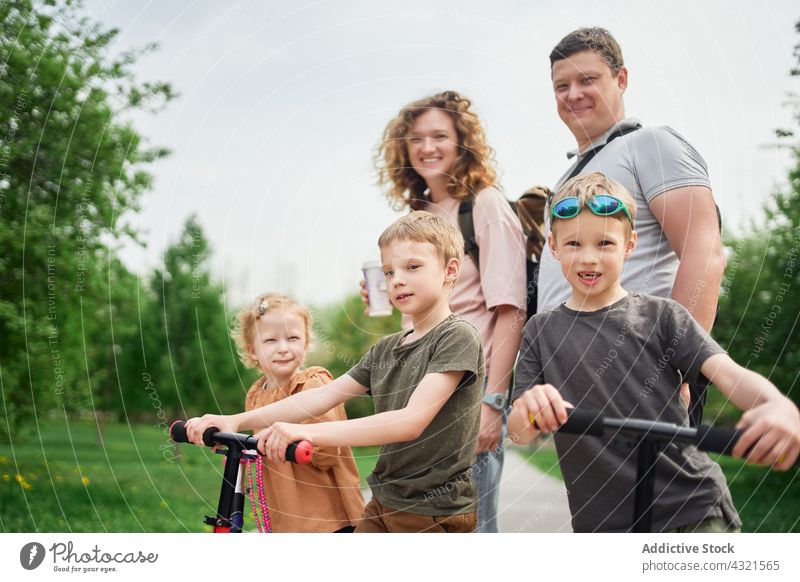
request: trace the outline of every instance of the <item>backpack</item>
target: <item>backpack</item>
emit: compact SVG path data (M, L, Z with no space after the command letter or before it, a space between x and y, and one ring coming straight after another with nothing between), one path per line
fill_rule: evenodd
M544 232L544 210L546 202L551 193L548 187L541 186L534 186L526 191L517 201L508 201L512 210L519 220L526 240L526 321L536 313L538 290L538 280L539 262L545 241ZM475 264L479 269L479 248L476 241L473 214L473 198L467 198L460 203L458 214L458 223L465 241L465 253L473 259Z

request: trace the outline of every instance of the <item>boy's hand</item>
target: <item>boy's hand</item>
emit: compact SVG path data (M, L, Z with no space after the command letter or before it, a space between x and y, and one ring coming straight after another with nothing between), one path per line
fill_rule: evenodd
M215 427L222 432L238 432L238 427L229 416L205 414L201 417L197 417L187 420L185 424L187 436L191 442L197 445L204 446L202 438L205 431L211 427Z
M280 422L276 422L268 428L253 434L258 440L257 450L262 454L271 462L285 462L285 456L286 450L290 443L301 440L308 441L314 445L313 425L295 424Z
M493 409L483 403L481 407L479 436L478 437L476 454L493 451L498 447L502 436L502 413Z
M800 454L800 413L797 408L788 398L782 397L765 402L744 413L736 427L745 430L732 451L732 456L740 458L745 456L748 463L759 465L772 465L775 470L784 471L792 467Z
M557 431L559 427L567 421L567 408L575 408L572 404L564 400L558 390L551 384L536 385L527 391L515 402L514 407L519 406L521 412L536 429L542 432L551 433Z

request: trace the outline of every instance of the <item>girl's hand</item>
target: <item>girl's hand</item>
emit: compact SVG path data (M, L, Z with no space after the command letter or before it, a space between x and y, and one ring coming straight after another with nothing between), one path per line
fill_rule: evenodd
M360 282L360 292L362 303L364 303L366 307L365 306L364 312L367 316L369 313L369 297L367 289L365 280L362 279Z
M285 462L285 455L288 445L293 442L301 440L306 440L313 444L314 442L313 430L310 430L314 425L296 424L277 422L272 425L268 428L258 432L254 435L258 440L257 450L271 462Z
M741 458L745 456L748 463L765 466L772 465L776 470L785 471L792 467L800 454L800 413L795 405L788 398L782 397L767 401L745 412L736 427L745 430L732 451L732 456Z
M575 408L572 404L564 400L558 390L552 384L535 385L535 386L524 393L514 404L520 410L519 414L524 414L530 424L540 431L546 433L554 433L561 425L567 421L567 408Z
M185 424L187 436L192 443L202 446L204 446L202 438L205 431L211 427L216 427L219 431L226 432L238 432L238 427L230 416L216 415L207 414L200 417L190 418Z

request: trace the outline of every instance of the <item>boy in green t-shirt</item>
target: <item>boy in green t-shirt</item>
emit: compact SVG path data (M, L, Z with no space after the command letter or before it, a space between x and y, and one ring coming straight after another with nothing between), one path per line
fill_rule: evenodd
M355 532L470 532L474 529L477 492L469 471L475 456L484 374L484 359L478 330L449 311L448 296L458 277L465 243L457 228L429 212L411 212L388 227L378 241L392 305L412 319L413 329L381 338L349 373L318 389L305 391L266 407L230 416L207 415L186 421L187 433L191 441L201 445L204 429L213 426L225 431L258 430L259 450L272 462L283 461L287 444L300 439L325 447L383 445L374 471L368 479L373 495ZM367 418L314 424L300 424L366 392L374 398L376 414Z

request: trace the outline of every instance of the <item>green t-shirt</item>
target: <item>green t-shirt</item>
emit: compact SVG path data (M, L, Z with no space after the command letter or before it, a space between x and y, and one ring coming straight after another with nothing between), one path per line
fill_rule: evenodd
M426 374L453 371L465 371L458 387L419 438L408 442L388 444L382 447L375 470L368 478L373 494L382 505L393 509L427 515L455 515L476 510L477 492L469 470L475 458L485 371L480 335L474 327L456 315L451 315L420 339L401 345L401 340L411 332L402 332L381 338L347 374L368 388L374 400L376 413L403 409Z

